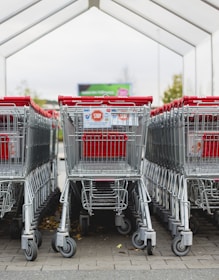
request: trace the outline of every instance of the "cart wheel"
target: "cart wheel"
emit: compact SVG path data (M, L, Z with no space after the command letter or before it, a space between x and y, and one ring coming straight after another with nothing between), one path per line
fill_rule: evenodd
M190 228L194 235L195 234L198 232L200 225L198 219L194 217L191 217L189 220L189 224Z
M36 243L38 247L39 249L42 244L42 234L41 233L37 228L34 232Z
M26 258L27 261L34 261L37 257L38 251L37 244L32 240L28 240L28 248L24 250L24 254Z
M81 226L80 224L81 228L81 233L84 237L85 236L88 234L88 227L89 229L88 220L87 218L82 218L81 221Z
M191 246L183 246L181 243L182 237L180 236L176 236L173 240L171 246L171 248L173 252L176 256L186 256L189 252L191 248Z
M51 246L54 252L58 253L59 252L59 248L56 246L56 236L58 235L54 234L51 241Z
M147 253L148 255L152 255L153 254L153 250L152 243L151 239L147 239Z
M117 229L120 234L125 235L129 234L131 230L132 227L131 224L130 220L126 218L124 218L124 226L118 226Z
M66 241L65 239L66 245L63 247L59 247L60 251L60 253L61 253L63 257L70 258L74 256L76 252L77 248L77 246L75 240L69 237L66 237Z
M213 217L213 224L218 227L219 225L219 211L215 211Z
M144 241L140 239L139 232L137 231L133 233L132 238L132 243L135 248L140 249L144 249L145 247Z

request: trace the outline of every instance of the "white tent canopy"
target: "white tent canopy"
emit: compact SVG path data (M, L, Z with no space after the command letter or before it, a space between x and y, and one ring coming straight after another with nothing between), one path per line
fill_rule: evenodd
M7 91L6 86L6 62L8 58L20 50L68 22L79 16L94 7L132 28L149 38L179 55L183 58L183 74L184 82L183 86L185 94L196 95L219 95L219 66L217 61L219 61L219 2L216 0L179 0L175 1L169 0L81 0L16 0L0 1L0 96L6 95Z

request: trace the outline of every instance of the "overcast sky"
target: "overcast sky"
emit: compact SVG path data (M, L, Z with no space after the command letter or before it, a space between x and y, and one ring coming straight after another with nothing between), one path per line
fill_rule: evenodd
M164 91L172 82L172 78L174 74L182 73L182 58L174 53L156 43L139 33L94 8L90 10L42 38L11 57L7 59L7 87L8 95L15 95L19 92L16 90L24 80L31 90L35 91L42 98L57 100L58 95L77 95L77 85L83 83L107 83L130 82L133 87L133 94L138 95L152 95L154 98L154 105L161 105L158 95L162 96ZM124 69L128 71L129 81L124 81Z

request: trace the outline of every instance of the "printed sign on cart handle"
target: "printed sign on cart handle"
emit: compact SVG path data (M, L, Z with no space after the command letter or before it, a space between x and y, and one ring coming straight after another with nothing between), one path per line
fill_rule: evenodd
M83 127L86 128L110 128L111 126L111 112L110 108L85 108L83 112Z

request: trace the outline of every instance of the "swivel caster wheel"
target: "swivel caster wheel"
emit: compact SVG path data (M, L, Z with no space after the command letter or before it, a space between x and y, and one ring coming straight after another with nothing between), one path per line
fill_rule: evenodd
M70 258L74 256L77 250L77 246L75 240L70 237L65 237L65 245L63 247L59 247L59 251L62 255L62 256L66 258Z
M189 220L189 226L191 230L193 233L193 234L197 234L198 231L200 226L199 222L197 218L192 216Z
M152 243L151 239L147 239L147 253L148 255L152 255L153 254L153 250Z
M51 241L51 246L54 252L57 253L59 252L59 247L56 246L56 240L57 236L58 235L54 234Z
M89 220L86 218L82 218L81 221L81 226L80 224L81 230L81 234L84 236L88 235L89 227Z
M132 242L133 246L137 249L144 249L145 247L144 241L140 239L140 235L138 231L137 231L133 233L132 238Z
M117 230L120 234L125 235L129 234L132 228L130 220L126 218L124 218L124 225L120 226L117 226Z
M34 232L36 243L38 247L39 249L42 244L42 234L37 228Z
M176 236L173 240L171 246L171 248L173 252L176 256L186 256L189 252L191 248L191 246L188 246L182 245L181 240L182 242L182 237L180 236Z
M32 240L28 240L27 249L24 249L24 254L26 258L27 261L33 261L37 258L38 250L37 244Z

